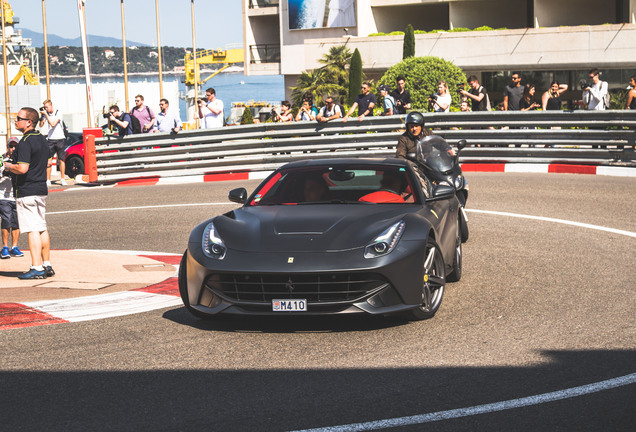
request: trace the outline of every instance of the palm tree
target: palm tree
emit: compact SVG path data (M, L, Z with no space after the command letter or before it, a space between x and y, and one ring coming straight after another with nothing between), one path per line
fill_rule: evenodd
M329 52L323 55L323 58L317 61L325 65L320 69L323 69L327 75L326 80L338 86L338 92L343 101L346 99L349 74L347 70L350 64L352 54L351 50L344 45L330 47Z
M338 85L332 82L323 68L319 68L306 72L302 72L297 81L297 86L289 88L292 90L292 103L297 106L301 106L303 95L308 92L314 96L314 103L318 106L323 105L323 96L339 93L341 89Z

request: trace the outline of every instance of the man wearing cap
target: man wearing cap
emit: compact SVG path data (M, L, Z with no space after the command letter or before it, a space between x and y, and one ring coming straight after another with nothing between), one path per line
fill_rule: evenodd
M12 257L23 257L24 255L17 246L19 234L20 234L16 209L16 204L13 191L14 189L13 184L15 180L15 175L6 170L4 164L14 162L14 157L15 149L19 139L15 137L11 137L7 144L7 151L2 157L2 162L0 165L0 213L2 237L2 248L0 251L0 259L7 259ZM12 235L12 248L9 247L9 239Z
M16 175L16 205L20 230L28 235L28 241L32 264L28 271L18 276L19 279L45 279L55 274L50 264L50 239L45 218L48 190L46 182L46 172L50 151L46 140L35 128L39 119L39 114L35 109L28 107L19 109L15 123L16 129L23 133L23 137L18 144L15 159L17 163L5 163L6 170Z
M389 94L390 89L388 85L383 84L379 86L380 94L383 98L383 110L382 116L389 116L397 114L397 108L394 97Z

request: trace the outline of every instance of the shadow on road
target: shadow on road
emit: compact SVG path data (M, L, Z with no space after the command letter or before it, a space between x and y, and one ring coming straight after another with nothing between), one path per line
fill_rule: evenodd
M8 431L162 431L192 430L221 431L276 431L345 424L435 412L520 398L592 383L633 373L636 362L636 350L620 351L548 351L543 353L547 361L534 367L503 367L331 369L284 370L240 370L240 364L233 370L215 370L213 363L207 370L182 370L37 372L25 371L0 372L0 429ZM632 430L636 420L636 392L634 384L555 402L415 426L399 430L511 430L519 431L552 430Z

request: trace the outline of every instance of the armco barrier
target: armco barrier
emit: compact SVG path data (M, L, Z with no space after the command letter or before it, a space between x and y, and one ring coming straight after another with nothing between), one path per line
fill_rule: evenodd
M404 130L404 116L366 118L363 122L351 117L348 122L337 120L326 123L308 122L282 123L268 123L203 130L183 131L177 134L142 134L121 138L107 137L96 140L98 182L111 182L144 177L164 177L269 170L291 161L312 158L337 157L384 157L394 155L398 137ZM636 167L636 159L633 148L636 143L636 111L621 111L517 112L443 113L425 114L426 126L453 144L462 139L466 139L469 145L462 153L462 162L551 163L609 165Z

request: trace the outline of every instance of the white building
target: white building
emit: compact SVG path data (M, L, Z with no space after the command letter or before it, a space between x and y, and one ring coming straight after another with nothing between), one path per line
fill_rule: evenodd
M417 30L432 31L487 26L500 30L416 34L416 56L438 56L452 61L467 73L479 75L483 84L496 96L508 82L510 71L519 71L525 80L532 79L543 92L552 79L570 83L570 89L578 88L578 79L587 77L588 70L594 66L601 70L603 80L609 81L611 87L624 87L636 71L636 0L243 0L245 75L284 74L286 87L295 86L299 73L322 66L318 61L332 46L346 44L352 51L357 47L362 57L365 75L378 79L386 69L402 60L403 36L368 36L377 33L403 31L409 23Z

